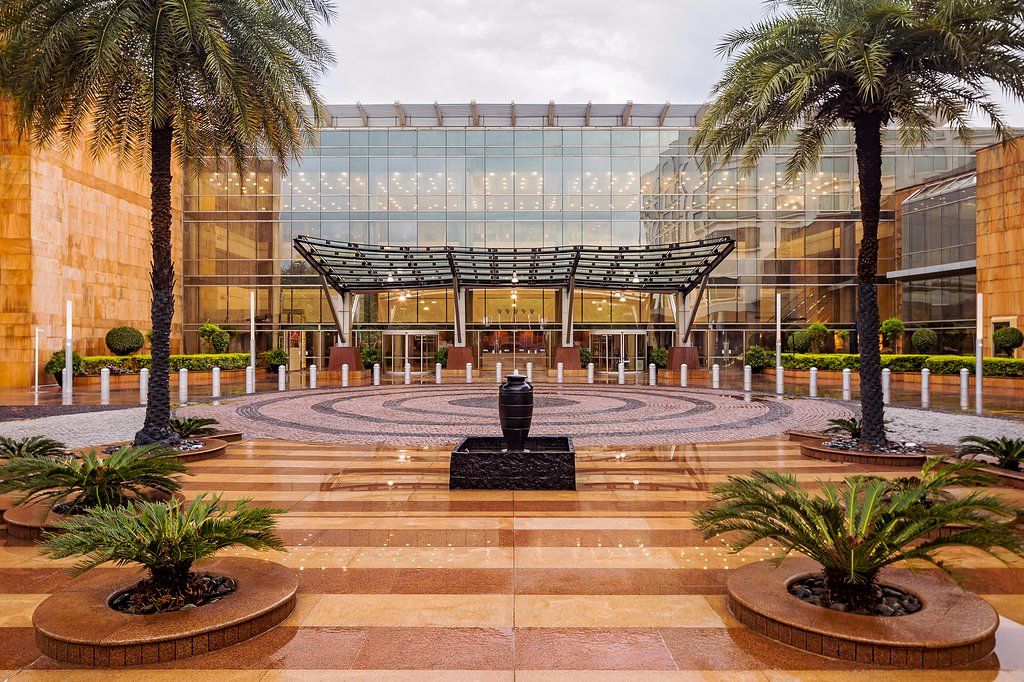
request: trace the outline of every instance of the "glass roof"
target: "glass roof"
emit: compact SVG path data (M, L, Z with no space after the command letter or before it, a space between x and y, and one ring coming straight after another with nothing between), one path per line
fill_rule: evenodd
M684 243L640 246L569 246L534 248L478 248L455 246L387 246L350 243L305 236L294 238L294 248L338 292L370 292L401 289L518 287L531 288L573 288L638 291L661 293L687 293L698 286L701 280L719 265L735 247L734 239L726 236Z

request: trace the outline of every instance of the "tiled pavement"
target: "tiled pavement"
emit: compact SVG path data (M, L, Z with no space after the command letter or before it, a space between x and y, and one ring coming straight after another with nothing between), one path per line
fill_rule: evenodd
M865 670L772 643L738 624L724 608L724 582L728 569L773 555L773 546L756 547L737 556L727 554L719 542L704 543L692 526L692 514L706 503L708 487L732 474L769 467L794 473L805 485L866 470L862 467L803 459L793 443L772 439L748 442L627 448L580 448L578 492L447 491L447 454L440 449L310 445L281 441L243 441L219 458L193 464L185 492L223 491L226 499L245 497L290 509L279 524L288 552L266 556L297 570L300 584L299 606L285 624L248 642L191 660L120 674L63 670L37 654L30 627L32 608L67 579L54 563L38 557L33 546L0 545L0 668L18 680L208 679L395 680L596 680L609 679L863 680ZM870 672L876 680L979 680L1024 678L1024 573L970 551L957 550L970 587L990 600L1002 614L996 653L965 671Z

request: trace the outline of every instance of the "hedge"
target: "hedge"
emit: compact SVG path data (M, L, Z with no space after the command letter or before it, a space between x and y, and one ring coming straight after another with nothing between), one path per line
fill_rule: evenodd
M249 364L250 356L246 353L170 355L171 371L176 372L183 368L193 371L209 371L216 367L225 370L243 369ZM86 356L82 358L81 369L75 372L76 376L88 376L99 375L104 367L109 368L112 375L137 374L142 368L151 368L151 355L136 355L134 356Z
M962 368L967 368L970 374L974 375L975 367L975 358L971 356L930 356L926 365L932 373L941 374L958 374ZM983 369L985 376L994 377L1024 377L1024 359L993 357L985 357L983 361Z
M953 356L910 354L881 354L881 364L883 369L887 368L894 372L917 372L926 367L934 374L959 374L961 368L967 368L973 375L976 359L972 356ZM841 371L848 368L854 371L859 370L859 356L854 354L804 354L782 353L782 363L783 369L798 370L808 370L813 367L821 371ZM1024 359L988 357L984 359L983 368L986 376L999 377L1024 377Z

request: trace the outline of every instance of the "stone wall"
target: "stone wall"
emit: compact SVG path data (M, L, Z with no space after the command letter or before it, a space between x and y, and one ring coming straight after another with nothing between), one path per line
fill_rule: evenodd
M103 337L111 327L127 323L144 331L150 329L150 208L148 171L141 171L129 162L121 166L111 160L96 160L80 148L35 149L27 141L19 139L8 109L0 106L0 321L0 387L24 387L32 385L33 329L41 327L40 367L63 344L65 300L73 301L75 350L83 354L107 353ZM181 181L177 174L172 190L174 217L172 236L178 280L177 310L181 311ZM172 326L172 353L180 347L181 326L179 311ZM42 377L41 383L52 383L51 377Z

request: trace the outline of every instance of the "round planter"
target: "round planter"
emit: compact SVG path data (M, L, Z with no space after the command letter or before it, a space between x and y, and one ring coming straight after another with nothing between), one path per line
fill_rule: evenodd
M820 565L807 558L785 559L778 568L766 560L729 572L727 583L729 609L736 618L756 632L787 645L831 658L903 668L941 668L964 665L984 657L993 651L999 618L994 609L978 596L962 590L936 571L922 570L915 573L899 569L885 569L879 581L917 596L924 607L916 613L898 617L865 616L836 611L806 603L790 594L786 588L795 580L820 571Z
M948 456L954 454L955 449L944 446L926 445L926 452L901 454L891 453L878 453L839 449L826 446L822 443L817 444L800 439L800 450L802 455L816 459L829 461L872 465L914 467L920 468L929 457Z
M217 457L225 452L228 444L225 440L221 439L218 434L217 436L198 438L194 439L201 441L204 445L203 449L179 452L175 458L184 462L191 462L200 461Z
M795 431L791 430L786 432L788 440L802 444L805 443L812 445L819 446L825 441L832 437L818 432Z
M59 530L55 524L68 516L52 512L53 500L42 500L30 504L8 508L3 514L3 519L7 526L7 534L9 538L33 542L38 541L42 536L44 532L53 532ZM182 502L186 499L179 493L174 493L173 496ZM157 499L168 499L165 497Z
M58 662L92 667L113 668L178 660L216 650L249 639L274 627L290 614L295 605L297 581L293 571L281 565L263 560L243 558L216 558L197 565L195 571L231 576L237 583L236 591L220 600L200 607L150 615L130 615L111 609L108 603L112 596L138 582L139 576L112 576L110 571L97 570L80 577L42 602L33 614L36 643L43 654Z
M241 440L243 436L242 431L218 431L211 436L200 439L205 441L215 439L223 441L227 443L236 442Z

